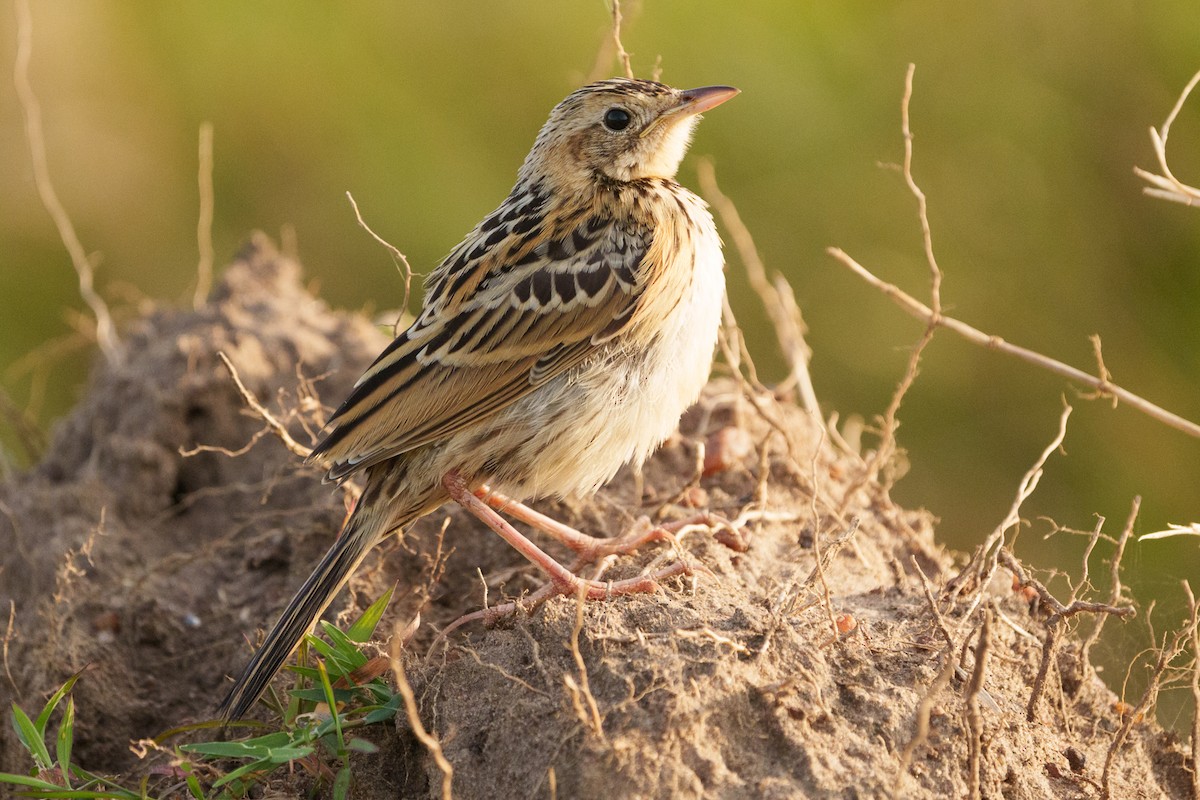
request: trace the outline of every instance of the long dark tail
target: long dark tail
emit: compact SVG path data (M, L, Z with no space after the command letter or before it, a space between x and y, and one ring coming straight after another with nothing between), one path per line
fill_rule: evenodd
M290 602L260 647L220 705L218 714L227 721L239 719L253 706L292 652L324 611L371 548L392 530L410 521L406 519L398 521L365 493L338 539Z

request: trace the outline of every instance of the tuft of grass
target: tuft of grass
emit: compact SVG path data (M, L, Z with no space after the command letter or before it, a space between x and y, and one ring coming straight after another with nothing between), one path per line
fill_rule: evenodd
M344 630L322 621L323 638L307 636L297 666L288 667L298 678L285 703L273 696L264 703L276 713L272 723L240 722L236 727L252 729L258 734L246 739L180 744L167 751L174 757L169 792L173 797L183 790L197 800L233 800L246 797L281 767L297 764L321 782L329 781L334 799L349 798L352 779L349 763L352 753L373 753L378 748L370 741L351 735L354 730L394 719L403 701L382 679L391 664L387 657L368 657L360 647L371 639L393 593L390 589ZM33 761L29 774L0 773L0 786L14 787L16 795L33 798L93 798L97 800L156 800L149 792L149 778L143 778L136 789L125 788L113 779L92 774L71 761L76 710L70 692L83 673L75 673L49 699L35 719L14 702L10 716L19 740ZM223 729L219 721L213 720L166 731L154 739L156 746L182 733ZM61 705L63 709L56 731L51 732L51 718Z

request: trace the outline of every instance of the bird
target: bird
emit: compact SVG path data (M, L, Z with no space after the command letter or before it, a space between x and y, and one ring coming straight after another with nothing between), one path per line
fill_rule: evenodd
M291 600L218 708L227 723L245 715L372 547L449 501L460 503L548 575L552 592L583 591L589 599L652 590L663 573L610 583L582 580L511 526L496 510L508 510L579 549L605 546L523 506L520 500L592 494L626 464L639 465L676 430L681 416L698 398L709 377L721 319L725 286L722 244L706 202L674 180L699 116L740 93L729 85L680 90L655 81L616 77L582 86L554 107L523 162L511 193L462 240L426 279L421 311L368 368L327 423L308 461L326 469L326 480L340 483L355 475L363 490L336 541Z

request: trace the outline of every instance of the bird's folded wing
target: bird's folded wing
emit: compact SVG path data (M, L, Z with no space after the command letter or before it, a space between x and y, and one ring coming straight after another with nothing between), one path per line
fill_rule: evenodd
M454 274L435 274L424 314L379 356L330 420L327 435L316 447L310 459L329 467L329 477L336 480L378 462L445 437L481 421L579 363L623 329L638 308L644 282L641 264L652 244L648 237L632 237L611 227L597 233L582 247L544 245L529 252L520 266L464 264L473 278L470 293L456 303Z

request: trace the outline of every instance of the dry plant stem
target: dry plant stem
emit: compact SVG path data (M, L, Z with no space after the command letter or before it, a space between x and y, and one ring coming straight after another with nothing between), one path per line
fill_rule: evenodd
M969 749L969 798L981 798L981 755L983 731L983 722L979 707L990 647L991 612L985 606L982 624L975 652L975 664L966 695L966 705L967 727L970 732Z
M1196 72L1184 89L1160 129L1150 128L1150 134L1162 174L1157 174L1135 167L1133 172L1153 185L1142 190L1147 195L1191 206L1200 203L1200 189L1184 184L1174 176L1168 164L1166 153L1166 146L1171 126L1192 91L1200 81L1200 72Z
M579 709L579 697L582 696L586 701L589 714L585 716L581 714L581 721L590 728L602 740L606 739L599 710L594 696L590 690L587 668L579 647L579 637L583 627L586 590L582 586L576 596L576 617L568 645L579 672L578 684L569 674L563 677L568 688L572 693L575 704Z
M927 200L912 174L913 138L910 122L910 111L915 65L910 63L906 72L905 89L901 106L902 135L904 143L903 176L907 187L917 202L918 216L922 232L923 249L930 275L930 314L926 322L926 330L911 352L904 374L893 395L882 421L880 442L859 478L848 485L843 496L842 509L848 507L856 493L865 485L877 479L880 471L896 454L896 442L897 416L904 398L917 376L923 351L931 341L941 319L941 306L940 289L942 274L934 254Z
M915 751L928 740L931 714L937 698L949 684L955 672L955 655L954 648L946 648L943 652L943 661L940 671L919 704L916 715L916 730L913 737L903 749L897 774L899 779L906 775L912 762ZM903 796L902 792L896 796Z
M1127 543L1131 537L1136 520L1140 509L1141 497L1136 495L1133 500L1130 514L1123 529L1110 563L1110 578L1111 586L1108 603L1114 606L1120 601L1122 589L1120 577L1120 566ZM1107 615L1101 615L1096 618L1095 624L1082 643L1079 654L1079 663L1081 668L1090 663L1089 658L1090 649L1100 637Z
M450 800L452 796L453 767L445 757L438 739L429 733L421 722L413 690L407 680L401 659L402 641L398 623L391 650L391 667L396 678L397 688L403 699L407 716L413 733L429 752L442 773L442 800Z
M398 317L394 327L394 334L398 335L401 318L408 307L411 293L411 284L414 273L405 255L393 245L374 232L364 220L350 191L345 193L352 207L359 225L373 238L390 252L397 264L397 268L402 268L402 276L404 283L404 293L401 308L401 317Z
M198 174L199 202L199 211L197 227L197 239L199 255L197 271L197 284L193 298L193 307L198 309L204 305L211 289L214 259L214 251L212 239L212 230L214 214L213 158L213 126L211 122L203 122L199 129Z
M804 580L799 584L797 593L786 606L793 613L802 614L818 602L822 602L825 596L823 593L818 599L796 606L801 591L810 589L814 582L823 576L823 571L829 567L833 558L845 544L851 541L860 524L860 518L856 516L851 519L846 529L823 548L817 562ZM836 632L836 619L833 623Z
M245 387L236 369L224 352L218 352L218 356L226 367L235 383L238 390L248 407L265 422L291 452L306 459L312 450L300 444L291 436L284 425L259 402L255 395Z
M1200 635L1200 608L1188 583L1183 581L1183 589L1189 601L1189 620L1167 640L1166 635L1151 673L1149 684L1136 707L1127 713L1107 752L1101 778L1101 796L1103 800L1111 798L1110 770L1117 754L1133 726L1146 715L1155 703L1162 684L1162 676L1174 660L1184 652ZM1195 741L1193 741L1193 757L1195 754ZM1193 785L1195 785L1195 772L1193 772Z
M915 556L911 556L910 560L921 581L924 594L938 628L950 651L957 649L955 645L953 637L946 624L939 608L929 580L919 562Z
M820 442L813 455L810 465L813 490L810 503L810 512L812 516L813 534L813 547L815 562L814 568L821 588L822 603L827 615L832 638L823 644L831 643L839 638L840 634L831 594L825 574L824 555L821 548L821 517L817 508L817 498L820 493L820 488L817 469L820 446ZM822 434L821 443L825 440Z
M940 290L943 274L938 265L934 254L931 229L928 217L927 199L924 193L919 187L912 174L913 139L910 123L910 106L913 89L913 79L916 64L910 63L907 68L901 111L902 115L902 133L904 141L904 158L902 170L906 185L917 200L919 221L921 225L924 254L930 271L930 292L933 317L930 321L931 328L941 315L941 305Z
M1067 619L1081 613L1109 614L1124 618L1132 617L1136 610L1131 606L1123 606L1073 599L1069 605L1064 605L1038 580L1028 575L1018 560L1005 548L1001 548L998 557L999 562L1013 573L1021 587L1032 587L1038 595L1041 604L1052 613L1046 623L1047 631L1042 658L1027 706L1026 717L1029 722L1035 721L1039 702L1045 688L1047 676L1054 663L1054 657L1057 649L1062 623Z
M1005 517L976 551L967 566L947 584L946 591L952 596L958 596L970 577L974 577L977 583L972 612L982 597L987 584L996 569L998 556L1008 530L1020 524L1020 510L1025 500L1033 494L1040 480L1044 466L1050 455L1061 446L1065 438L1068 419L1073 409L1064 401L1064 409L1060 416L1058 432L1031 468L1025 474L1020 481L1015 499Z
M742 220L734 203L719 188L711 159L702 159L696 165L703 195L717 211L737 250L751 285L760 298L775 331L782 352L788 362L791 372L788 380L796 381L803 407L823 427L823 421L809 370L812 353L804 338L806 330L791 287L781 275L776 274L773 282L768 279L765 268L749 230Z
M10 610L7 625L4 636L0 641L0 654L2 658L5 673L10 685L15 693L19 694L19 688L16 684L10 669L9 654L10 644L15 638L15 601L10 600Z
M1194 437L1200 438L1200 425L1177 415L1154 404L1103 377L1098 377L1034 351L1012 344L997 336L987 334L955 318L943 315L935 315L933 310L896 286L880 279L839 248L827 248L828 253L872 286L890 298L905 311L928 324L948 329L976 345L1011 356L1088 387L1094 392L1094 397L1110 397L1116 402L1123 402L1155 420Z
M1007 354L1089 387L1094 392L1093 397L1110 397L1114 403L1124 402L1160 422L1200 439L1200 425L1176 415L1113 383L1099 358L1099 339L1092 338L1096 350L1100 375L1096 376L1031 350L1011 344L997 336L989 335L957 319L942 314L940 295L941 272L934 257L924 195L913 180L911 171L912 141L908 112L912 89L913 67L910 63L906 78L906 88L901 108L905 141L905 157L903 168L905 180L917 200L922 229L924 250L931 275L931 305L925 305L896 286L880 279L838 247L827 248L829 254L895 302L903 309L926 324L926 341L934 328L945 327L977 345ZM1165 174L1171 175L1165 161L1165 144L1170 125L1189 93L1200 79L1199 73L1191 81L1164 124L1162 132L1153 132ZM883 463L880 458L895 431L889 430L885 420L884 439L872 463Z
M634 74L629 53L625 50L621 38L622 14L620 0L612 0L612 39L618 61L620 62L626 78L634 79Z
M17 49L14 70L14 82L19 101L25 115L26 133L31 155L34 182L42 202L55 224L72 261L77 275L81 297L95 315L95 333L98 346L109 363L119 362L119 345L114 324L106 303L94 289L94 274L93 267L66 211L58 197L50 177L40 107L29 78L29 67L32 51L32 21L28 0L13 0L17 26Z

